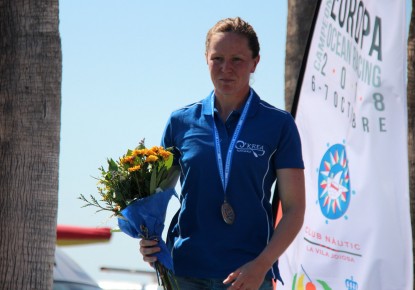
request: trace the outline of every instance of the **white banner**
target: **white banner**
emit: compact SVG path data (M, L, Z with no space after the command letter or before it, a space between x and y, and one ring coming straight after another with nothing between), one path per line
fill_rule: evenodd
M407 49L405 1L379 0L322 0L318 15L309 52L297 109L296 120L301 136L305 166L307 208L303 227L293 244L280 259L280 269L285 285L278 284L276 289L391 290L413 290L412 242L409 203L406 88L406 53Z

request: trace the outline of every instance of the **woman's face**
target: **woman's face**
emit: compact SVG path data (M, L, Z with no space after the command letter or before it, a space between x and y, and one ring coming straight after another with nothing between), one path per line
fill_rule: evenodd
M252 58L252 52L249 47L247 38L236 33L228 32L223 33L216 33L211 36L210 43L206 53L206 57L212 81L215 88L215 94L220 97L237 97L241 98L246 97L249 90L249 86L250 74L254 72L257 64L259 61L259 56Z

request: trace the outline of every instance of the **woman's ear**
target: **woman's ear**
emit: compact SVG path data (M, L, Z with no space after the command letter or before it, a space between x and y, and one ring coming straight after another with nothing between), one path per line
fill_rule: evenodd
M258 55L258 56L254 58L254 65L251 70L251 73L254 73L256 69L256 67L260 60L260 55Z

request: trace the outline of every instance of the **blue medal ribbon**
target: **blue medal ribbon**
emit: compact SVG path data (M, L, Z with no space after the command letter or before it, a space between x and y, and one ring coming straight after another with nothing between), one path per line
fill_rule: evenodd
M232 137L231 142L228 149L226 159L225 168L223 168L222 155L219 135L214 119L214 104L215 96L213 91L211 95L211 100L213 123L214 135L215 143L215 147L217 163L220 176L225 195L225 203L227 199L226 196L226 191L228 183L230 172L233 154L235 144L245 121L246 116L249 109L253 94L253 90L250 88L250 94L247 100Z

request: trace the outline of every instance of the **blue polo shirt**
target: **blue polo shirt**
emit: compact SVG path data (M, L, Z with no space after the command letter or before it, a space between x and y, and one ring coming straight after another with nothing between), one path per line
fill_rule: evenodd
M262 101L255 92L244 123L235 145L227 188L227 199L235 213L235 222L231 225L226 224L222 218L221 209L225 195L218 169L216 157L213 123L214 121L218 130L222 154L222 160L226 160L227 150L241 113L235 110L223 124L217 113L212 118L211 96L173 112L166 126L162 142L165 147L175 146L175 158L181 169L181 194L180 199L181 207L173 220L169 230L167 241L172 253L175 275L199 278L223 279L239 267L257 257L267 244L273 234L273 219L271 205L271 188L276 179L276 170L283 168L303 168L300 138L294 121L290 114ZM278 268L276 263L266 276L280 279Z

